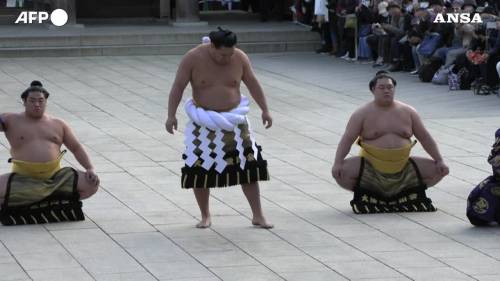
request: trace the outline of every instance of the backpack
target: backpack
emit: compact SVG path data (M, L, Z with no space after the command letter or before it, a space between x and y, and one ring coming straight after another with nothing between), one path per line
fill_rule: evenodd
M469 70L465 67L463 66L455 65L451 70L449 74L448 75L448 81L449 89L452 90L467 90L471 89L471 85L473 80L473 78L470 74Z
M465 67L463 67L459 69L457 73L458 78L459 86L461 90L467 90L471 89L471 85L473 78L470 74L469 70Z
M460 90L460 85L458 79L458 75L452 71L450 71L448 75L448 80L449 90L453 91L458 90Z
M442 65L443 64L440 58L431 58L430 61L421 66L419 70L419 79L423 82L431 82L434 75Z

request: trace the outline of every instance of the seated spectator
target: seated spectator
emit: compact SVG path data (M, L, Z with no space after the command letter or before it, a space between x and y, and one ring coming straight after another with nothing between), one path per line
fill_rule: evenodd
M414 70L409 73L412 75L416 75L419 73L419 69L421 65L418 56L417 52L417 48L421 42L424 36L424 35L420 33L415 29L411 29L408 33L407 38L408 36L408 43L411 48L412 61L415 68Z
M487 47L486 45L487 60L484 66L480 66L484 68L482 73L485 79L485 83L492 93L496 92L499 93L498 87L500 82L500 80L496 72L496 65L500 60L500 17L493 18L496 11L493 7L489 6L490 7L486 7L481 15L483 19L484 25L484 34L487 35ZM492 24L488 24L489 21ZM485 13L487 15L485 18Z
M477 7L476 1L474 0L464 0L462 7L461 6L462 12L471 14L474 13Z
M444 63L444 67L446 68L452 65L455 61L458 56L465 53L468 48L470 44L472 39L478 37L475 33L474 26L470 24L466 24L462 25L457 23L454 28L454 36L452 41L451 46L445 46L437 49L433 56L441 59Z
M474 29L473 25L469 24L461 24L457 23L453 25L453 32L444 43L445 45L437 49L433 55L433 56L441 59L444 63L444 67L446 68L453 64L457 56L464 53L469 46L471 40L475 37ZM462 12L461 8L464 3L463 0L454 0L451 5L449 13L460 13Z
M377 6L376 16L374 16L373 21L374 22L371 27L372 31L371 35L367 36L366 40L370 48L374 58L375 62L372 66L376 67L384 65L384 59L388 53L387 49L389 44L387 44L388 35L386 31L382 28L382 23L389 23L389 12L386 10L389 4L385 1L380 1Z
M411 15L404 12L400 6L395 4L391 4L387 7L390 15L390 19L388 24L383 24L382 26L389 36L388 42L390 51L389 54L389 58L391 65L388 71L397 71L402 70L402 57L403 47L400 41L404 36L411 26Z

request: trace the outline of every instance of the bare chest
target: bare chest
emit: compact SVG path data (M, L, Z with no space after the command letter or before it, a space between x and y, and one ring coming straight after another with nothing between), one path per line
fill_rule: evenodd
M192 78L192 82L194 87L201 88L206 88L214 86L233 87L239 87L242 78L243 72L243 68L235 63L230 64L221 66L210 63L200 63L193 69Z
M63 141L63 129L55 124L51 124L49 122L40 124L36 123L32 124L26 123L22 124L15 124L18 126L11 126L8 131L6 135L10 143L14 146L19 146L23 144L34 142L52 143L60 145Z
M411 117L409 114L402 112L386 112L382 113L373 113L368 115L363 124L363 137L367 139L375 139L383 136L389 134L397 135L403 138L407 139L411 138L413 134Z

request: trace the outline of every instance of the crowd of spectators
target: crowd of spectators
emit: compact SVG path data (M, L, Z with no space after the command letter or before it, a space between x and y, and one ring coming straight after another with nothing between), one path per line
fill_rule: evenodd
M500 19L499 14L500 0L424 0L370 0L296 0L292 8L297 22L309 25L320 33L321 47L316 53L326 53L349 61L368 64L391 72L405 71L413 75L419 75L420 81L447 84L451 90L472 88L478 94L498 93L500 70Z

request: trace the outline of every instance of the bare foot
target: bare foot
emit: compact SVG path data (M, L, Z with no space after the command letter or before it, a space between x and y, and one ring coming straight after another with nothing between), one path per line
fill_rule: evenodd
M266 229L270 229L274 227L274 225L272 224L267 223L265 219L263 218L259 218L261 219L254 219L252 220L252 224L256 227Z
M206 217L208 218L202 218L202 219L197 225L196 223L196 228L205 229L205 228L209 228L211 225L211 221L210 217Z

